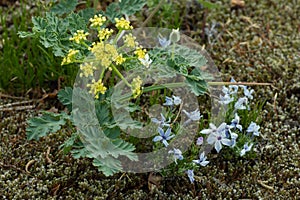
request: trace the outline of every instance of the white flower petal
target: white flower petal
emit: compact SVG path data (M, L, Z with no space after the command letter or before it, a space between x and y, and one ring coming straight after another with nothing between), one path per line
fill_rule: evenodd
M200 163L200 165L205 166L210 162L208 161L204 161Z
M163 139L161 136L155 136L153 139L154 143L155 142L159 141Z
M217 138L216 137L214 134L210 134L207 139L207 141L210 145L211 144L215 143Z
M216 141L215 144L215 148L218 153L219 153L222 148L221 142L220 141Z
M209 134L213 131L210 129L205 129L201 131L200 132L200 133L205 134Z
M226 138L225 138L221 140L222 144L226 145L227 146L231 146L232 143L230 142L232 141Z

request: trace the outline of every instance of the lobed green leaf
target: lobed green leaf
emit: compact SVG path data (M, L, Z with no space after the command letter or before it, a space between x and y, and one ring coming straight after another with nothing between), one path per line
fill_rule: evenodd
M57 114L48 112L44 112L42 116L32 118L27 121L28 123L26 130L27 139L30 140L34 139L37 140L41 137L46 136L47 134L56 132L61 129L61 128L66 122L66 117L62 114Z

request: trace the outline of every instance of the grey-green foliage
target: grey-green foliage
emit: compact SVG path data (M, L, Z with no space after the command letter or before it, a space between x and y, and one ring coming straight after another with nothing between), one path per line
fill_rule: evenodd
M66 14L74 10L78 4L78 0L61 0L63 1L59 1L61 2L55 5L51 8L51 12L55 14L60 15Z
M207 65L207 60L204 55L197 51L191 48L187 47L183 45L175 44L175 46L170 46L166 49L159 49L155 48L149 52L153 60L152 66L159 66L159 73L158 77L171 78L176 76L177 73L185 77L186 82L191 92L193 92L196 96L203 95L207 91L208 87L206 80L213 78L208 73L201 70L201 67ZM174 55L172 54L174 50Z
M135 147L131 144L121 139L119 125L117 126L111 113L110 106L110 91L108 91L97 100L94 100L92 96L86 90L78 88L74 88L74 93L72 99L73 104L72 119L78 130L83 143L85 147L89 152L86 156L94 159L93 164L106 175L111 175L116 172L122 170L119 158L123 156L131 160L137 160L136 154L134 153Z
M106 9L106 11L102 13L109 18L109 20L113 22L116 21L113 19L117 18L119 18L123 15L125 15L129 16L134 14L139 11L143 8L147 1L145 0L122 0L121 2L119 1L111 3Z
M28 125L26 129L27 139L30 140L34 139L37 140L41 137L45 136L49 133L58 132L56 131L60 130L63 125L65 125L66 121L69 117L66 113L57 114L49 112L43 112L43 115L39 117L35 117L28 120Z
M68 39L78 30L82 30L87 31L88 27L89 20L93 15L98 14L102 14L106 16L110 21L114 22L114 18L117 17L119 18L124 15L132 15L141 9L146 4L146 0L125 0L112 3L107 7L105 12L103 11L97 11L93 9L89 8L83 9L78 11L74 11L78 2L77 0L64 0L55 5L51 10L51 12L47 13L45 17L36 16L32 18L33 27L31 32L29 31L18 31L19 36L23 38L28 37L33 37L38 38L42 45L47 48L52 48L53 55L60 57L64 57L67 53L69 49L73 48L73 45L75 45L77 49L81 49L83 54L87 54L86 48L79 45L74 44Z
M121 163L119 160L120 156L126 157L131 160L137 160L136 154L134 153L135 147L131 144L123 140L119 137L121 133L119 126L126 128L126 126L131 127L131 122L127 125L125 120L122 124L116 124L111 114L109 98L110 92L108 91L106 95L101 95L99 99L94 101L94 100L87 91L79 88L74 89L67 87L59 92L58 96L61 103L71 109L73 101L75 110L71 110L71 116L64 113L57 114L48 112L44 112L42 116L32 118L28 121L27 136L29 140L35 139L36 140L48 134L57 132L68 120L76 126L77 132L73 133L65 142L61 147L65 153L71 152L74 158L88 157L94 159L93 164L98 167L98 169L108 176L122 170ZM84 106L78 106L79 104Z
M71 50L73 43L68 39L71 37L71 33L75 33L78 30L87 30L86 26L85 21L82 17L75 13L70 13L67 17L63 18L59 17L53 13L47 13L45 17L33 17L32 20L34 27L32 28L32 32L24 32L22 31L18 33L20 37L34 37L39 38L40 43L47 48L52 48L52 52L53 52L55 56L63 57L67 53L70 48Z

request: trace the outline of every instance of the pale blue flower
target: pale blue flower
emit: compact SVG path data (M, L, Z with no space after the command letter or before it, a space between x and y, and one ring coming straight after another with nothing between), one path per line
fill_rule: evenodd
M167 96L165 98L165 103L162 105L167 106L173 106L173 99Z
M231 132L231 142L230 146L233 147L236 145L236 140L238 136L239 135L233 132Z
M228 88L224 86L223 85L222 91L225 95L229 95L229 96L233 94L236 94L238 90L238 86L236 85L229 85ZM232 77L230 82L236 82Z
M231 122L230 128L236 128L240 130L241 132L242 130L242 126L238 123L240 122L240 118L237 113L235 113L235 117Z
M170 45L171 43L171 41L170 40L166 40L168 39L159 35L158 40L161 46L164 48Z
M196 145L200 145L199 146L203 144L203 137L198 137L197 142L196 140Z
M155 136L153 140L155 142L162 141L162 142L165 146L166 148L169 145L167 141L168 140L172 139L175 135L172 135L171 132L171 128L168 128L166 132L164 132L164 130L160 127L158 127L158 133L160 134L159 136Z
M227 138L229 138L231 136L232 132L231 131L231 127L230 126L226 124L226 127L225 125L223 130L220 131L224 131Z
M238 91L238 85L229 85L229 90L231 93L232 94L236 94ZM231 77L231 81L229 82L236 82L233 77Z
M200 132L200 133L205 134L209 134L223 131L225 128L227 124L226 123L222 123L218 128L212 123L210 123L209 126L210 128L209 129L205 129L201 131Z
M208 158L206 157L204 152L203 152L199 155L199 159L197 160L193 160L193 162L202 166L205 166L210 162L205 160Z
M245 155L245 153L250 151L253 145L253 144L252 142L249 147L249 144L249 143L245 144L244 143L244 148L241 150L240 155L241 156Z
M236 102L234 106L235 108L235 109L239 110L243 110L247 108L248 104L248 99L245 97L241 97L243 98L239 98L237 102Z
M199 110L197 109L194 111L190 112L190 113L185 110L182 111L187 115L187 116L190 120L195 121L197 121L202 117Z
M182 102L180 97L176 96L173 95L172 98L173 96L173 101L175 105L180 105L181 103Z
M207 142L210 144L214 144L214 146L217 152L219 153L219 152L222 148L222 144L227 146L231 146L231 140L227 138L225 131L226 123L222 123L218 128L217 131L212 131L209 136L208 135ZM222 130L224 131L218 131L218 129Z
M162 105L167 106L171 106L176 105L176 106L181 104L182 101L180 97L179 96L175 96L173 95L171 99L171 97L167 97L166 95L165 101L167 101Z
M194 183L195 178L194 180L194 174L193 170L187 170L187 174L191 183Z
M231 94L225 94L224 96L220 95L220 101L219 102L224 105L226 105L234 101L234 98L229 95Z
M164 114L160 113L161 117L161 120L159 120L156 118L151 118L151 120L152 122L157 124L161 127L167 126L165 127L170 127L170 124L169 123L171 122L170 117L168 121L166 121L166 118L162 115Z
M247 98L252 99L253 99L252 93L255 91L249 87L251 89L249 90L247 86L242 85L241 87L243 88L244 94Z
M177 164L177 159L180 160L184 159L183 158L182 152L178 149L174 148L174 149L169 151L168 153L171 154L173 154L174 159L176 164Z
M260 135L259 128L260 130L260 126L255 123L256 122L251 122L247 130L245 130L249 133L251 133L252 131L253 135L258 136Z

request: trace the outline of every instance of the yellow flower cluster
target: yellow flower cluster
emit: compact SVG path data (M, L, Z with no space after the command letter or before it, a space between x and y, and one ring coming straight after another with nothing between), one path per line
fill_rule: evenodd
M98 32L98 37L100 40L104 40L109 38L113 32L113 30L111 29L106 28L101 30Z
M138 48L134 51L134 55L135 53L137 55L139 59L144 59L147 51L146 50L141 48L140 46L139 48Z
M79 44L80 42L85 40L87 39L86 37L90 34L88 33L84 33L84 30L77 30L76 34L75 32L73 36L73 37L68 40L72 40L71 41L73 40L77 43Z
M97 58L95 59L100 61L102 66L106 67L104 68L109 68L109 67L114 60L119 56L117 50L114 45L110 44L106 44L103 42L97 42L99 43L95 43L92 48L90 48L91 51L95 56Z
M96 97L98 100L99 96L99 93L103 94L105 93L107 89L103 84L101 80L100 79L96 82L93 78L92 83L93 84L87 84L87 87L90 87L90 93L95 95L95 99Z
M76 57L75 57L78 52L79 54L79 50L70 49L67 56L63 58L61 65L64 65L69 64L75 61L76 59Z
M82 76L87 77L92 76L94 72L95 69L96 71L96 67L92 65L94 64L92 63L85 63L84 65L82 64L80 65L80 69L82 72L80 73L80 77L84 77Z
M141 87L142 81L140 77L141 76L136 76L138 77L134 78L131 84L131 87L133 98L137 98L142 92Z
M127 20L122 17L121 19L115 18L116 24L115 26L120 30L130 30L134 28L130 25L130 21Z
M94 27L101 27L104 23L106 21L106 17L105 17L100 14L98 15L94 15L94 17L89 19L90 23L91 21L91 26Z
M123 55L121 55L117 56L117 58L115 60L116 64L119 65L123 63L123 61L124 63L126 59L121 56Z
M124 41L124 45L131 48L136 48L134 47L138 46L138 42L134 41L136 40L136 36L135 38L131 33L129 34L128 34L123 37Z

